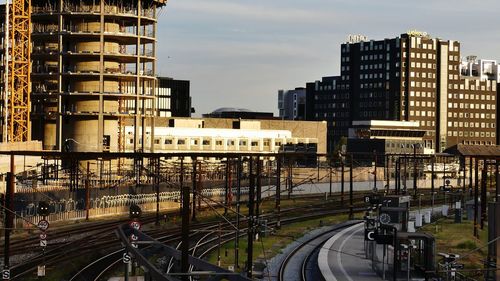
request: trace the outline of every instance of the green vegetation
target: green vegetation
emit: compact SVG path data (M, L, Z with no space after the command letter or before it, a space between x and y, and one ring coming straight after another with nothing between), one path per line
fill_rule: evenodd
M486 258L488 249L487 248L487 225L484 230L479 229L479 239L473 236L473 222L466 220L459 224L454 223L453 219L441 219L435 223L424 226L420 231L430 233L434 235L436 239L436 253L451 253L460 255L459 263L463 263L466 269L483 269L483 262ZM482 272L468 272L464 275L480 277ZM481 249L477 250L475 249L482 247Z
M282 226L280 230L276 231L273 235L269 235L265 237L260 237L259 240L254 242L254 271L262 271L266 266L266 261L280 253L288 244L301 237L307 233L323 225L333 225L348 220L347 215L336 215L326 217L304 221ZM221 246L221 257L220 266L226 268L231 265L234 265L235 257L235 249L234 240ZM235 269L238 271L242 271L245 265L247 256L246 252L247 238L245 237L240 239L239 250L239 268ZM217 251L215 251L208 256L208 260L210 263L217 264Z

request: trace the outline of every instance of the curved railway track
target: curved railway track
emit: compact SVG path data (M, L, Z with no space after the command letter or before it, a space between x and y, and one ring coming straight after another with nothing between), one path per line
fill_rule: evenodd
M350 221L345 223L339 224L325 232L315 235L307 240L303 241L297 246L289 253L285 257L282 261L279 267L277 281L284 281L288 280L286 276L292 274L296 276L300 276L301 280L306 281L305 265L308 259L312 252L319 247L321 247L324 241L320 241L320 243L316 244L313 249L308 250L306 257L302 259L301 266L299 271L296 265L289 265L291 261L298 253L300 251L306 247L311 245L311 243L323 237L328 240L330 233L335 232L353 225L359 223L359 221Z
M190 238L191 243L190 247L191 255L203 258L218 247L218 224L210 223L211 227L204 226L200 228L192 224L192 232ZM74 275L70 280L74 281L85 280L99 280L98 278L105 275L108 271L112 270L115 265L120 264L123 252L121 249L106 255L102 258L91 263ZM289 217L281 219L281 224L283 225L305 220L323 217L324 216L342 213L347 213L349 209L341 208L337 208L334 210L328 210L317 208L311 211L306 215ZM235 238L235 231L228 231L229 225L227 222L222 222L221 227L224 232L221 236L221 245L231 241ZM178 243L177 246L180 246L180 230L178 236L171 239L167 239L168 237L155 238L164 243ZM240 237L247 236L246 228L242 227L240 230ZM289 213L294 213L292 212L305 209L302 207L300 208L292 208L288 209ZM273 220L267 223L270 226L275 226L277 222ZM198 235L199 239L193 239L194 235ZM242 220L241 222L243 226L246 222ZM167 230L170 234L174 230ZM361 208L357 208L355 211L361 210ZM272 213L267 216L271 217ZM170 235L174 236L178 233ZM168 268L172 267L169 264Z
M85 232L89 235L82 235L81 238L55 244L50 243L45 255L38 253L29 258L27 262L11 267L12 280L23 280L22 278L34 272L37 266L43 262L48 266L53 265L86 255L93 254L98 248L101 256L83 268L74 268L74 274L70 280L98 280L117 265L122 257L121 245L116 240L114 230L118 226L129 221L127 218L115 221L98 223L86 226ZM341 208L339 200L321 202L301 207L282 209L282 224L308 218L319 217L347 211L347 208ZM166 230L157 229L146 232L151 236L164 243L174 243L180 240L180 227ZM198 252L202 251L201 256L205 256L209 252L217 247L217 238L211 238L205 243L199 242ZM25 241L17 241L13 243L14 252L33 247L38 240L37 238L32 238ZM81 233L83 229L61 230L49 235L58 239ZM196 231L215 223L211 222L192 224L192 233L197 233ZM359 207L362 203L364 193L356 193L353 200ZM155 221L155 214L142 216L143 223L151 223ZM226 234L221 237L232 236L228 239L224 239L223 244L234 239L234 233ZM247 234L243 227L240 231L242 236ZM174 215L180 212L172 210L169 214ZM296 214L308 213L307 218ZM245 220L241 219L242 226L245 226ZM272 216L273 212L262 216ZM270 220L268 224L273 225L274 221ZM335 194L335 198L341 197L339 194ZM212 236L218 231L212 230ZM226 222L221 225L225 227ZM284 218L294 216L287 219Z

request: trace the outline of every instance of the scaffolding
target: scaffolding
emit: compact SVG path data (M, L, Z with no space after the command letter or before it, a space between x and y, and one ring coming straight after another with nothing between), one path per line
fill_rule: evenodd
M10 45L8 49L8 63L9 83L7 91L9 101L7 105L8 109L8 120L7 124L8 128L8 141L13 142L23 142L31 140L30 131L30 65L31 43L30 37L31 15L31 0L13 0L9 14L9 35Z

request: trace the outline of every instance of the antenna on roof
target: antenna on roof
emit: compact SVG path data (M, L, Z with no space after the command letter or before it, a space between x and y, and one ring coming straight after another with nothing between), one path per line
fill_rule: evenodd
M477 59L477 56L475 55L470 55L466 57L467 62L470 63L475 63Z

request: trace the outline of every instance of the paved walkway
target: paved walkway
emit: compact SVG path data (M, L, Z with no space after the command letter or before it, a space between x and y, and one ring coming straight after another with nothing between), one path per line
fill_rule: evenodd
M326 242L320 251L318 258L318 264L321 272L326 281L368 281L383 280L371 269L371 260L365 259L364 248L364 224L360 223L343 230L332 237Z

